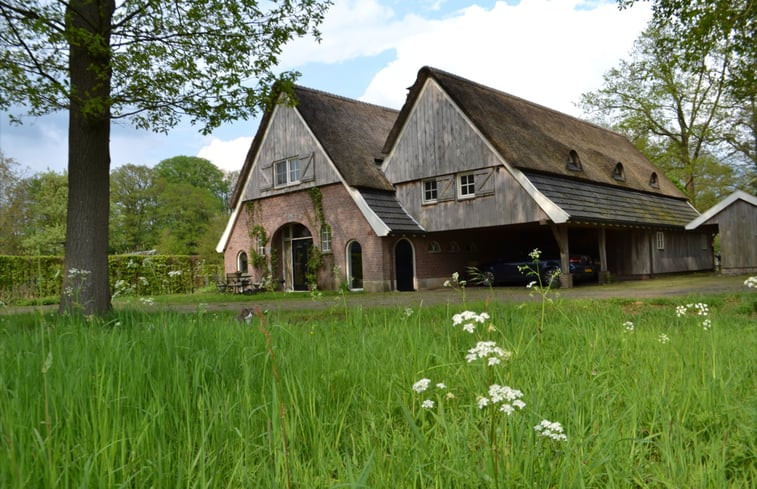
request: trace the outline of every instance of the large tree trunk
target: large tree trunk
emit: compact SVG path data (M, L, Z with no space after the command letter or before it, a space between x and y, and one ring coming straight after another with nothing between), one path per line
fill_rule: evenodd
M115 7L114 0L70 0L67 10L66 29L69 37L71 90L69 113L68 169L69 187L63 285L60 308L61 312L81 311L86 314L103 314L111 309L108 268L109 173L110 169L109 143L110 133L110 23Z

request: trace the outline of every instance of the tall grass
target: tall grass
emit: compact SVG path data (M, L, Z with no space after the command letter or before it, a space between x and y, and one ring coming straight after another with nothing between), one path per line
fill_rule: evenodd
M461 304L415 309L342 309L268 314L249 325L236 321L233 314L119 312L107 322L52 316L0 316L0 488L65 487L294 487L461 488L498 487L697 488L754 487L757 482L755 451L757 323L750 294L691 298L680 302L708 302L713 328L703 331L696 317L675 317L676 301L571 301L548 306L541 342L536 338L542 305L470 304L466 308L490 313L494 340L514 354L497 372L498 380L523 390L526 408L499 419L494 437L503 463L494 481L489 441L490 411L478 409L475 393L483 394L485 367L464 362L472 336L450 325ZM561 421L568 439L561 443L541 437L532 428L544 418ZM431 392L435 406L426 410L411 385L423 376L448 387ZM262 323L270 337L270 346L258 327ZM632 332L622 324L633 321Z

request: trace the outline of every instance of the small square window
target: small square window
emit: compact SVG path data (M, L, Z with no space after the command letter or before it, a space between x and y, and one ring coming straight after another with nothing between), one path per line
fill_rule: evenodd
M470 173L468 174L463 174L458 176L458 198L470 198L475 196L475 178L474 174Z
M656 234L656 249L659 250L664 250L665 248L665 237L663 232L659 231Z
M426 203L436 202L438 198L438 189L436 180L425 180L423 183L423 202Z

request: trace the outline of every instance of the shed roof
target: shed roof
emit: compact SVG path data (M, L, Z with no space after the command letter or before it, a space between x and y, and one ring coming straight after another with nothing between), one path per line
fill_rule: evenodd
M525 171L535 171L610 185L620 188L685 199L684 194L647 159L624 136L593 124L443 71L425 66L420 71L384 147L385 152L391 149L424 85L429 78L435 80L466 116L509 164ZM567 168L570 151L575 151L580 159L582 170L578 172ZM613 171L619 162L622 166L624 177L622 181L613 177ZM650 186L650 182L653 172L657 179L657 187Z
M741 200L757 207L757 197L754 196L746 192L738 190L731 194L690 222L686 226L686 230L693 230L704 224L714 224L717 222L709 222L724 210L732 205L736 201Z
M397 199L393 192L380 191L372 189L361 189L360 192L366 203L370 208L386 225L390 230L390 234L423 234L425 232L418 222L409 215Z
M569 222L581 221L629 225L682 227L698 215L697 211L684 199L652 194L633 190L627 190L612 186L586 182L577 185L575 180L553 175L530 172L523 172L539 191L570 215Z

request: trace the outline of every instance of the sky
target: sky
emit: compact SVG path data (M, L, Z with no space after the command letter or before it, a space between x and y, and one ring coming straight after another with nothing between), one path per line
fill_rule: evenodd
M638 2L630 9L619 11L616 0L334 0L321 27L321 43L309 38L296 39L284 48L279 65L280 70L298 70L301 74L297 84L396 109L401 108L420 67L432 66L571 115L582 117L578 104L581 94L601 88L603 74L629 56L634 43L651 17L649 2ZM261 117L224 124L206 137L187 122L178 125L166 135L133 129L125 123L114 122L111 133L111 159L113 168L129 163L151 167L164 159L180 155L198 156L208 159L224 171L240 170ZM26 174L50 170L62 173L67 165L67 113L59 112L39 118L25 118L22 126L9 125L7 113L0 116L0 152L16 161Z

